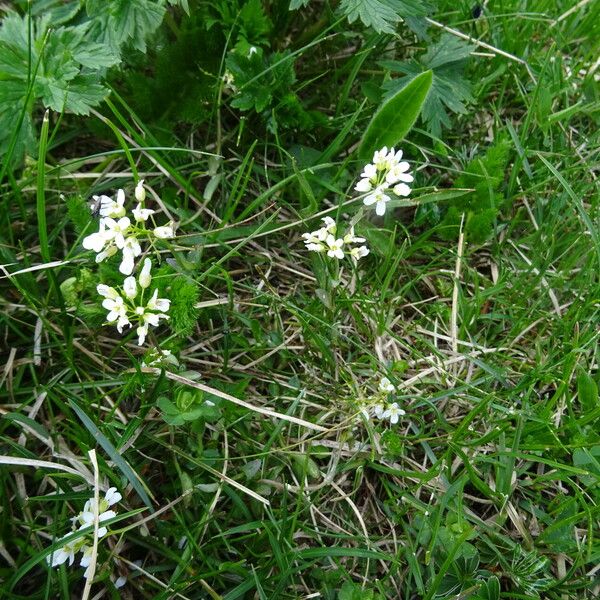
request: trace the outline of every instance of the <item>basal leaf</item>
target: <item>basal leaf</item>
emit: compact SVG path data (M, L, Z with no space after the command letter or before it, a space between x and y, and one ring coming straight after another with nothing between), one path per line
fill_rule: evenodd
M415 77L412 81L384 103L374 116L366 130L359 148L359 155L365 159L370 158L374 151L384 146L393 146L399 143L409 132L417 118L428 96L432 83L432 71L427 71Z

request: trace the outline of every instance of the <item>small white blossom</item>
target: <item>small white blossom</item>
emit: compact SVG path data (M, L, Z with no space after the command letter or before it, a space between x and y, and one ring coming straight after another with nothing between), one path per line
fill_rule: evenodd
M106 492L105 496L105 500L109 507L114 505L122 500L122 495L118 492L116 487L110 487Z
M398 404L394 402L388 406L386 410L383 412L382 417L384 419L389 419L392 424L397 424L400 417L406 414L403 409L399 408Z
M125 199L125 192L120 188L117 193L116 201L106 195L97 196L93 196L94 201L100 205L99 213L101 217L119 218L125 216L126 212L124 205Z
M369 206L375 204L377 216L385 215L386 203L391 199L387 192L389 188L397 196L406 197L412 191L408 184L415 180L409 172L410 166L408 162L401 160L403 154L401 150L395 151L393 147L389 151L385 146L381 149L374 152L372 164L366 164L354 189L359 192L368 194L364 199L364 205Z
M351 227L349 231L345 234L343 240L345 244L357 243L361 243L365 242L365 238L355 236L354 227Z
M108 286L104 284L98 284L97 287L97 292L102 296L114 300L120 295L115 288Z
M74 529L82 530L93 527L96 513L99 524L116 516L116 511L107 509L121 500L121 494L112 486L107 491L104 498L100 499L96 508L94 498L87 500L82 511L76 516L71 519ZM78 552L82 553L79 565L86 568L84 575L87 579L91 574L90 567L93 549L92 540L92 532L88 532L69 544L67 544L47 557L47 562L53 567L58 566L69 560L69 565L72 565ZM107 535L109 529L104 525L99 525L97 532L99 539ZM108 286L97 286L107 295L113 295Z
M330 217L323 217L324 226L317 230L309 233L302 234L307 250L322 253L326 253L328 257L340 260L347 254L356 261L366 255L370 252L366 246L350 248L351 244L361 243L365 242L365 238L356 236L353 227L348 230L342 238L336 237L337 229L337 223Z
M143 208L141 203L138 203L137 207L131 211L134 217L137 222L145 222L149 217L155 213L155 211L151 209Z
M113 241L117 248L122 249L125 244L125 237L128 233L131 225L131 220L127 217L121 217L116 222L113 218L107 217L102 220L102 222L106 227L106 235L109 240Z
M365 246L361 246L359 247L355 247L351 249L349 254L353 260L357 261L366 256L370 253L369 249Z
M379 185L372 193L365 197L363 202L365 206L369 206L376 203L376 214L379 216L384 216L386 208L386 203L389 202L390 198L385 192L387 188L383 185Z
M174 231L172 222L171 222L165 226L156 227L154 230L154 234L157 238L162 239L169 239L174 237Z
M382 378L379 384L379 390L386 393L391 393L396 391L395 387L390 381L387 377L382 377Z
M77 552L75 542L70 544L65 544L63 547L56 550L50 555L47 556L46 559L48 563L51 567L55 567L65 563L68 559L70 565L72 565L74 561L75 557L75 553ZM64 536L60 538L61 540L67 537L71 533L69 533Z
M326 239L326 243L328 248L327 252L327 256L336 258L340 260L344 258L344 254L343 247L344 243L343 239L336 239L333 235L329 234Z
M122 261L119 268L120 272L125 275L130 275L132 272L135 264L134 259L141 254L142 250L137 238L130 236L124 240L122 248Z
M97 253L100 253L108 243L112 240L114 236L111 231L107 230L104 219L101 218L98 232L89 235L84 238L82 242L83 247L88 250L92 250Z

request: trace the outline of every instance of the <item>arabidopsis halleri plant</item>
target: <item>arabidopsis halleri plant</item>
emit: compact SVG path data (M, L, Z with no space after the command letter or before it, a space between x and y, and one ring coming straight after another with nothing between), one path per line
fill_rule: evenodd
M353 244L362 244L366 240L355 235L353 226L350 228L343 237L337 237L337 223L330 217L323 217L324 225L319 229L315 231L302 234L306 248L311 251L327 254L328 257L340 260L346 256L350 256L355 261L369 254L369 250L366 246L354 247L349 247Z
M381 150L375 151L372 162L364 167L361 177L354 189L359 192L366 194L363 201L365 206L375 205L376 214L380 216L385 214L387 204L391 199L390 193L404 198L410 194L411 189L407 184L413 181L413 177L409 172L410 166L408 162L402 160L402 150L395 151L393 147L389 150L384 146Z
M79 565L85 568L84 577L88 578L92 551L92 531L52 552L46 559L50 566L56 567L68 561L72 565L78 552L83 553ZM122 497L115 487L110 487L104 497L98 501L98 539L104 538L108 532L108 528L100 523L114 518L118 513L110 508L120 501ZM86 501L83 511L71 519L72 525L72 531L59 539L64 539L74 531L79 531L94 525L95 514L94 497Z
M102 284L97 285L97 292L103 297L102 306L108 311L107 318L107 323L116 323L117 329L121 334L124 327L132 327L133 322L137 324L136 332L138 336L138 344L142 346L148 334L149 326L157 327L162 319L168 320L170 316L166 314L170 307L170 299L158 298L158 289L155 289L151 297L145 301L145 291L151 283L151 277L150 273L151 265L150 259L146 258L142 269L137 280L132 276L127 277L124 281L121 291L112 287Z
M122 189L118 190L117 197L114 201L108 196L94 197L95 202L100 204L99 212L100 218L98 231L85 237L83 241L83 248L96 252L96 262L101 262L121 251L122 259L119 269L122 274L131 275L135 265L135 259L140 256L142 251L139 239L144 238L170 239L175 236L173 222L160 226L147 227L148 219L153 220L154 210L143 207L146 195L142 180L137 184L134 194L138 204L132 211L133 221L126 216L125 201L125 194Z
M142 180L136 185L134 193L137 205L132 211L133 221L126 215L125 202L125 192L119 190L115 201L105 196L95 199L100 205L100 218L98 231L87 236L83 241L83 247L97 253L96 262L101 262L121 251L121 260L119 271L126 276L121 286L112 287L103 283L97 284L97 291L103 298L102 305L107 311L107 323L115 324L120 334L124 328L136 325L139 346L143 344L148 334L150 326L157 327L161 320L169 320L167 313L170 307L170 299L158 298L158 288L149 298L145 291L151 284L152 279L151 274L152 263L150 258L145 258L137 277L132 275L135 268L135 260L143 253L140 240L167 239L174 237L174 226L172 222L157 227L154 221L155 211L144 207L146 192ZM149 219L152 223L152 228L147 227Z
M389 420L392 425L397 424L401 416L406 414L404 410L399 407L398 403L389 401L390 395L396 392L397 390L387 377L382 377L379 382L377 393L360 407L360 411L367 420L374 417L380 420Z

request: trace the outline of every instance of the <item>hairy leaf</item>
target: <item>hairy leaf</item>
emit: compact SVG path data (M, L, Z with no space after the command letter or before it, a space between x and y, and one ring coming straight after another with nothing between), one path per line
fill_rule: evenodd
M383 104L374 116L366 130L359 149L359 153L362 158L369 158L374 151L384 146L393 146L400 142L411 129L427 99L432 83L432 71L427 71L417 76L406 86L400 90Z

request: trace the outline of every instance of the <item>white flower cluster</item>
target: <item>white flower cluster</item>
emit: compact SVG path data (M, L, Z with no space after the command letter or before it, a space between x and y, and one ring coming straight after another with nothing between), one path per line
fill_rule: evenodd
M132 276L127 277L119 290L104 284L98 284L97 289L98 293L104 298L102 305L108 312L107 319L108 323L115 323L120 334L125 326L132 327L132 321L137 323L138 344L142 346L148 333L149 325L158 326L161 319L170 319L166 313L170 307L170 299L158 298L158 289L155 289L151 297L144 303L145 290L151 285L151 261L147 257L137 280Z
M341 260L347 255L356 261L369 254L369 250L365 245L350 247L351 244L362 244L366 239L355 236L353 227L342 237L336 237L337 225L335 221L330 217L323 217L324 226L319 229L310 233L304 233L302 236L307 249L310 251L326 253L328 257L335 258Z
M135 188L135 197L138 202L136 208L132 210L133 221L126 216L125 201L125 192L121 189L117 191L116 201L107 196L94 196L94 202L90 207L99 213L100 218L98 231L84 238L83 243L84 248L96 252L96 262L101 262L121 251L122 259L119 269L122 274L130 276L134 268L134 261L142 252L138 238L142 236L153 236L160 239L168 239L174 236L173 222L163 226L155 226L152 216L156 211L144 208L145 192L142 179ZM149 229L145 226L149 218L153 223L153 228Z
M389 395L396 392L396 388L387 377L383 377L380 381L378 388L378 392L373 401L361 408L362 413L367 420L373 417L382 420L389 420L391 424L397 424L400 418L406 414L404 410L400 408L397 402L389 402Z
M107 322L116 324L117 330L122 333L124 327L132 327L133 322L137 325L138 344L142 345L147 337L149 326L158 326L161 319L169 320L167 313L170 307L170 299L158 298L157 287L151 296L145 298L146 290L150 285L152 280L151 273L152 263L149 258L145 258L137 279L132 275L135 265L135 259L143 253L138 238L142 236L164 239L173 238L174 232L172 223L147 230L146 223L156 211L144 207L146 193L141 180L135 188L136 208L131 211L135 224L126 216L124 190L118 190L116 201L107 196L94 197L99 209L100 221L99 231L88 236L83 241L84 248L97 251L96 262L100 262L122 250L122 260L119 271L126 276L122 286L117 288L102 284L97 285L97 291L103 297L102 306L108 311Z
M391 190L396 196L407 197L412 190L407 184L413 182L413 177L409 172L410 166L408 162L401 160L403 154L401 150L395 151L393 147L389 150L384 146L381 150L375 151L372 163L366 165L361 174L361 178L354 188L357 192L367 193L363 201L366 206L375 204L376 214L380 216L384 215L387 203L391 198L387 193Z
M46 558L49 566L56 567L68 561L72 565L78 552L83 553L79 565L86 568L84 577L88 578L92 552L92 541L88 534L54 551ZM114 486L107 490L104 498L99 500L98 507L98 523L114 518L117 514L115 510L109 510L109 508L119 502L123 498ZM94 498L90 498L85 504L83 511L71 519L73 526L73 531L87 528L94 525ZM98 526L98 539L102 538L108 534L107 526ZM72 534L71 532L59 539L63 539Z

